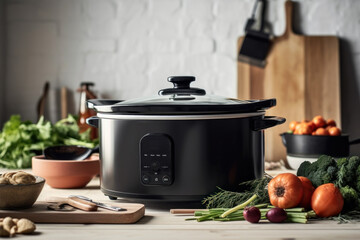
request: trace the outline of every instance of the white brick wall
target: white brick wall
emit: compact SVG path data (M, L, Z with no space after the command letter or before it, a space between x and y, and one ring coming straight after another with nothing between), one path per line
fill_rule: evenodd
M102 97L124 99L155 94L161 88L170 87L165 78L170 75L195 75L197 79L196 86L204 88L211 93L232 97L236 97L236 39L243 34L243 27L251 12L254 0L20 0L6 0L6 64L6 85L5 96L6 110L2 111L4 119L15 113L21 113L24 119L36 120L35 107L45 81L50 81L53 93L63 86L74 91L82 81L92 81L96 83L96 89ZM296 6L294 29L302 34L317 35L338 35L341 39L343 129L354 137L360 137L360 109L354 107L360 105L360 71L357 67L360 63L360 0L298 0ZM276 35L280 35L284 29L284 0L270 0L267 19L271 22ZM76 111L79 97L78 92L73 92L72 97L73 106L71 111ZM354 151L360 152L358 146Z

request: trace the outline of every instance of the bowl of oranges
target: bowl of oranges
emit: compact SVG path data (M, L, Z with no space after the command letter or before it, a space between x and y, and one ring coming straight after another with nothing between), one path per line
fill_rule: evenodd
M347 134L343 134L341 130L333 119L326 119L321 116L315 116L312 120L308 121L305 120L301 121L291 121L289 125L289 131L281 134L283 144L286 148L288 162L291 168L297 169L302 162L306 160L311 162L316 160L320 155L329 155L336 158L345 157L349 156L350 146L352 144L360 143L359 139L353 141L349 141L349 137Z
M306 135L327 136L340 136L341 132L340 128L338 128L336 123L335 120L331 119L324 119L322 116L318 115L320 116L316 116L310 121L306 120L300 121L302 122L295 121L291 121L289 125L290 131L287 133L291 133L297 135Z

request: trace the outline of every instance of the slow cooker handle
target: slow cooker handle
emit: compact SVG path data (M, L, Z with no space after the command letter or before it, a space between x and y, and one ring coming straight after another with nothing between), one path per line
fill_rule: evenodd
M122 100L116 100L100 99L90 99L86 101L87 105L88 108L91 109L95 109L95 106L112 105L116 104L117 103L122 102Z
M86 122L87 124L93 127L98 128L99 124L99 117L95 116L93 116L88 118L87 117Z
M353 140L349 142L350 145L357 144L359 144L360 142L360 138Z
M253 123L252 130L257 131L266 129L280 124L283 124L286 120L285 118L273 116L266 116L262 119L255 119Z

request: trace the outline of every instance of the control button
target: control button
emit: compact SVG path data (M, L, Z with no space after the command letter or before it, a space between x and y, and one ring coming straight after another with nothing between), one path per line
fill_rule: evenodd
M156 154L156 157L160 157L161 155L160 154Z
M155 177L154 180L154 182L159 182L159 178L157 177Z
M143 154L144 157L148 157L148 154Z
M158 161L154 162L152 162L151 167L153 171L158 171L160 168L160 162Z
M158 175L158 172L154 172L154 175Z
M168 166L161 166L162 169L168 169L170 167Z
M162 178L163 183L169 183L170 181L170 177L166 175L165 174Z
M151 167L148 165L144 165L143 168L145 169L149 169Z
M143 175L142 178L142 182L145 183L149 183L150 181L150 180L149 176L145 175Z
M160 156L164 157L167 157L167 154L163 154Z
M155 157L155 154L150 154L151 157Z

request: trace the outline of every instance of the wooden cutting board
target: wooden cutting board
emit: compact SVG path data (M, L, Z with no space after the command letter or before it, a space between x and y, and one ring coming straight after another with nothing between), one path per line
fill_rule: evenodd
M339 39L334 36L306 36L295 34L292 29L292 14L293 4L290 0L285 3L286 23L286 29L283 35L272 40L271 48L268 54L266 68L261 68L244 63L238 61L238 99L252 99L277 98L277 106L268 110L267 115L272 115L284 117L288 120L285 124L265 130L265 159L268 161L277 161L281 159L286 159L286 150L281 141L279 134L288 130L288 123L293 120L300 121L306 119L310 120L317 115L321 115L325 117L334 119L341 128L340 103L340 84L339 61ZM240 48L244 37L238 38L238 51Z
M80 210L68 211L55 211L47 209L48 202L42 202L38 201L40 202L36 202L32 208L21 210L0 210L0 218L8 216L15 218L26 218L31 220L36 223L99 223L124 224L135 223L144 216L145 210L145 206L142 204L120 203L111 203L111 205L121 207L127 210L118 212L112 211L106 209L100 208L96 211L89 212Z

